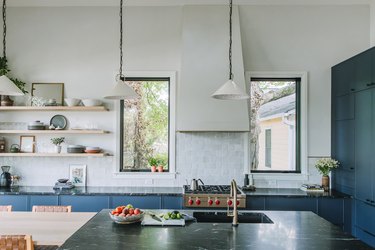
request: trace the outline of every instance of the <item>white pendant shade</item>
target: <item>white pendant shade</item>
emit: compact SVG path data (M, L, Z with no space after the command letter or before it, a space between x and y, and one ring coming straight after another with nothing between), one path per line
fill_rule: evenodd
M4 75L0 77L0 95L19 96L25 95L24 94L10 79L6 76Z
M232 80L229 80L223 85L213 94L212 95L213 98L223 100L241 100L248 99L251 97L241 88Z
M139 98L139 96L126 82L119 80L116 85L104 98L107 99L113 99L117 100L132 99Z

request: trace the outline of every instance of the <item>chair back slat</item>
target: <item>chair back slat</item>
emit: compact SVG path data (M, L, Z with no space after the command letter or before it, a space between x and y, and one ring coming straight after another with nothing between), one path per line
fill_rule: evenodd
M32 211L33 212L71 212L72 209L71 206L33 206Z
M12 206L10 205L6 205L8 206L0 206L0 212L11 212L12 210Z
M33 238L29 235L0 235L0 250L34 250L34 245L32 239Z

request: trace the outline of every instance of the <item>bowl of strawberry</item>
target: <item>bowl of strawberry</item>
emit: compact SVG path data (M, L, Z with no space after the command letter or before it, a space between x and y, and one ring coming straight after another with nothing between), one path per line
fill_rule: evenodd
M128 224L140 222L143 220L144 215L144 211L142 211L138 208L134 208L131 204L129 204L125 206L119 206L114 209L109 213L110 217L115 223L122 224Z

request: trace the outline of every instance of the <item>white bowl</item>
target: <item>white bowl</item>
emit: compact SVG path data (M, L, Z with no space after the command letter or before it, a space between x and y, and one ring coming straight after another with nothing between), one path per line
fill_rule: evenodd
M66 104L69 106L78 106L81 100L76 98L66 98L64 99Z
M95 99L83 99L82 102L84 105L85 106L98 106L102 105L102 101Z
M101 150L101 148L99 147L86 147L86 150Z

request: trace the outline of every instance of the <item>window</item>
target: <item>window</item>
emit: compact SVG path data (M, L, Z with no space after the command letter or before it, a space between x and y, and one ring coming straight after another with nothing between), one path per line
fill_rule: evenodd
M150 172L151 165L163 166L163 172L168 172L170 164L170 109L170 78L126 78L127 83L137 92L140 97L139 99L121 101L120 116L120 164L122 172Z
M271 129L266 129L265 132L265 167L271 167Z
M300 160L300 98L301 78L251 78L251 129L250 134L251 172L258 173L266 172L287 173L301 173Z

